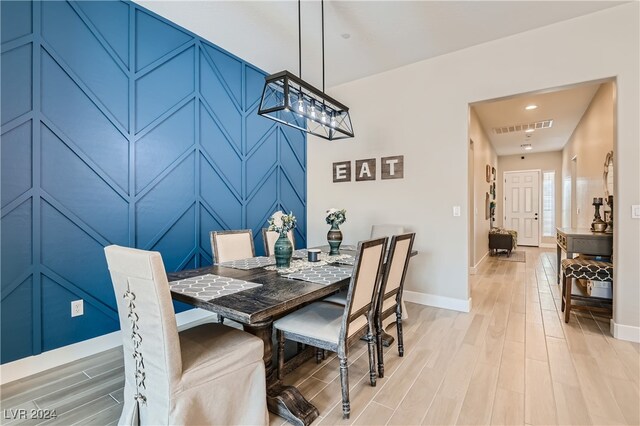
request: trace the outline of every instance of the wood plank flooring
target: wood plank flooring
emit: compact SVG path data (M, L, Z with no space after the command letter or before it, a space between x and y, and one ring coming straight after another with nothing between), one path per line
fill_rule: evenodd
M313 424L402 425L435 424L495 424L499 425L536 424L640 424L640 345L613 339L609 332L609 321L583 312L574 313L568 325L560 314L560 294L556 281L555 252L532 248L519 248L526 251L526 263L487 258L471 281L473 308L471 313L462 313L407 303L410 317L405 323L405 357L399 358L395 345L385 351L385 375L374 388L369 385L366 346L362 341L352 347L349 359L350 390L352 411L350 420L342 420L338 363L334 354L318 365L311 359L285 378L286 384L295 384L320 411L320 416ZM117 423L123 396L122 351L116 349L1 386L2 424L85 424L108 425ZM55 409L58 417L47 421L35 419L12 419L11 409ZM271 426L287 424L280 417L270 415Z

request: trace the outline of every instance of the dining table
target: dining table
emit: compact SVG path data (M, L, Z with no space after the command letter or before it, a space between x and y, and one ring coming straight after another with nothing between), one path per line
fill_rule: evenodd
M335 293L348 286L350 280L349 276L341 277L332 283L320 283L291 278L272 267L264 267L260 262L266 257L258 257L251 259L247 259L242 266L226 266L219 264L193 269L167 273L173 299L217 314L219 318L225 318L241 324L244 330L260 338L264 344L263 358L265 365L267 389L267 402L269 411L296 425L309 425L318 417L319 413L316 407L306 400L295 386L284 385L278 377L273 361L273 346L272 327L275 320L305 305ZM180 290L175 283L188 282L207 276L230 278L239 283L248 283L247 288L233 293L210 298ZM355 257L355 247L351 246L339 252ZM341 270L351 270L353 266L343 266ZM386 335L387 345L392 336ZM322 246L321 250L328 251L328 247ZM307 348L309 354L313 348ZM418 253L414 251L412 256Z

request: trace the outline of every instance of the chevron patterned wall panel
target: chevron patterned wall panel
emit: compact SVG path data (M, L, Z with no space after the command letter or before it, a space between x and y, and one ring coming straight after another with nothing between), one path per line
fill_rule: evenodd
M254 234L257 251L262 254L261 230L273 210L293 211L299 219L295 239L300 246L306 246L306 139L304 133L280 126L256 114L265 74L246 62L133 3L117 1L57 2L2 1L1 197L1 290L2 364L117 330L119 326L114 296L102 248L115 243L161 252L168 272L206 265L213 261L208 235L210 230L251 228ZM70 301L85 300L85 315L71 318Z

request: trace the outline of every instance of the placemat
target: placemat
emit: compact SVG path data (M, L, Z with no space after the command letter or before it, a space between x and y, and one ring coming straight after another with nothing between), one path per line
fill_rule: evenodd
M229 267L237 269L248 270L262 267L270 265L274 265L276 262L274 257L270 257L260 256L261 257L256 257L245 259L223 262L217 264L220 266Z
M245 290L261 286L261 284L210 274L203 275L177 281L170 282L169 284L171 291L191 296L206 301Z
M301 270L301 271L285 275L284 277L292 279L301 280L324 285L333 284L346 278L350 278L352 274L353 268L347 267L341 267L329 265L318 266Z

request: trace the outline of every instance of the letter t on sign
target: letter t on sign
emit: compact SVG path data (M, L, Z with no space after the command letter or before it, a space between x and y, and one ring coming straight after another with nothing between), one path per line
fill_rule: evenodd
M403 178L404 166L404 156L381 157L381 179L399 179Z
M333 183L340 182L351 182L351 161L345 161L343 162L337 162L333 163Z

